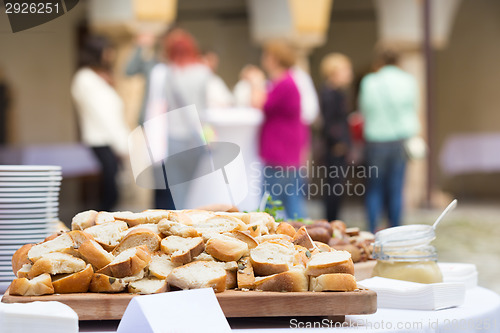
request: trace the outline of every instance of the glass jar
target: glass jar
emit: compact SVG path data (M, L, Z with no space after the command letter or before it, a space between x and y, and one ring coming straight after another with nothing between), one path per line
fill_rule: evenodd
M378 276L388 278L421 283L437 283L443 281L442 274L437 263L437 254L435 248L430 244L435 238L435 232L431 225L410 225L390 228L380 231L375 235L375 239L373 256L377 261L371 276Z

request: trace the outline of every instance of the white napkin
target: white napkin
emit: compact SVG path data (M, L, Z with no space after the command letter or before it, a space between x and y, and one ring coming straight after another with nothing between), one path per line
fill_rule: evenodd
M477 270L476 265L472 264L460 263L437 263L442 273L443 277L443 282L460 282L464 283L467 289L470 289L476 287L478 283L478 274Z
M47 302L17 303L10 304L0 303L0 331L12 333L34 332L41 333L78 333L78 314L68 306L62 303L53 301Z
M458 282L448 282L429 284L423 284L379 277L374 277L359 282L359 284L369 289L374 290L377 294L377 302L379 308L389 308L419 310L438 310L458 306L463 304L465 296L465 284Z

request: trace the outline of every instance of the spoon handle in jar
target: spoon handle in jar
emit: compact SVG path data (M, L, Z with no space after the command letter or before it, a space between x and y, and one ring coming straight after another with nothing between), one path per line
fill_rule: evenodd
M443 218L447 213L455 208L457 204L457 199L454 199L445 209L437 219L434 223L432 227L434 228L432 229L436 229L437 226Z

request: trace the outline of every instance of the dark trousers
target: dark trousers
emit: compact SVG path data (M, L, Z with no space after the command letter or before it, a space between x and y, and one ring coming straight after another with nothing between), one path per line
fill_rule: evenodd
M392 142L369 142L366 146L366 158L367 168L373 167L377 170L372 170L371 175L367 180L366 197L366 206L370 231L375 232L377 228L377 223L385 210L391 227L400 225L402 212L403 200L403 192L404 178L407 160L403 141L394 141Z
M113 211L118 200L118 190L116 180L116 176L118 172L119 164L118 157L115 155L110 146L100 146L98 147L92 147L93 152L99 161L101 166L101 173L99 187L99 204L98 209L101 211Z
M154 194L155 208L156 209L160 209L175 210L175 206L171 193L169 189L162 189L164 190L157 189Z
M338 220L339 218L340 210L342 202L342 195L337 195L334 190L339 184L343 186L346 179L342 176L342 172L338 172L336 177L327 177L326 182L332 190L328 193L323 193L323 200L325 207L327 220L330 221ZM331 167L333 167L342 170L346 167L345 156L326 156L326 165L329 171Z

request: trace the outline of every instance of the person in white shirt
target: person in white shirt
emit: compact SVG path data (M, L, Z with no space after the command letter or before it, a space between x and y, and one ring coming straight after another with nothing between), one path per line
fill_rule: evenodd
M71 92L78 115L82 142L91 148L101 165L100 196L100 203L99 210L111 211L118 201L118 192L116 180L120 159L128 155L128 139L129 129L125 122L123 101L112 86L110 67L114 52L109 43L103 36L91 36L86 40L80 55L80 67L74 76L71 86Z

